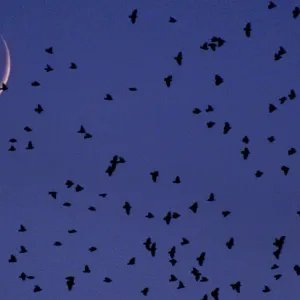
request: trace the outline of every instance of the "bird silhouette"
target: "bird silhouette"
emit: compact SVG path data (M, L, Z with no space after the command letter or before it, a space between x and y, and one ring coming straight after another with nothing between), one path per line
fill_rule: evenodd
M287 175L289 171L289 167L285 166L282 166L281 169L283 171L284 175Z
M75 188L75 191L78 192L82 191L82 190L85 188L80 185L78 183Z
M135 263L135 257L132 257L127 264L128 265L134 265Z
M177 289L181 289L186 287L185 286L181 280L180 282L179 280Z
M54 70L51 66L47 64L44 70L47 72L50 72Z
M77 65L73 62L71 62L69 68L70 69L77 69Z
M223 79L220 75L215 75L215 85L218 86L223 83L224 80Z
M271 268L273 270L278 268L280 267L276 264L273 264Z
M223 211L222 214L225 218L226 217L230 214L232 213L229 211Z
M74 184L74 182L70 180L67 180L65 184L67 187L67 188L71 188Z
M208 45L208 43L206 42L199 47L203 50L209 50Z
M203 265L205 258L206 254L207 253L203 252L198 256L200 257L197 257L197 259L199 266L203 266Z
M21 251L20 249L19 253L24 253L28 252L26 248L24 246L20 246Z
M169 19L170 24L171 23L176 23L177 21L175 18L171 17Z
M275 280L277 280L281 278L282 276L282 274L277 274L275 275L274 276Z
M34 81L30 84L35 87L40 86L40 83L38 81Z
M268 9L272 9L276 7L276 4L271 1L269 1L268 8Z
M214 193L210 193L209 197L207 201L211 201L209 202L214 201L215 201Z
M10 262L8 263L13 263L17 262L17 259L15 255L11 255L8 261Z
M155 182L157 182L157 177L159 176L159 172L156 170L152 172L150 172L151 178L152 176L152 181Z
M104 280L104 282L108 283L112 282L112 279L107 277L105 277Z
M133 87L129 88L130 91L137 91L137 88Z
M48 47L50 48L46 48L45 51L49 54L53 54L53 47Z
M154 218L154 215L153 214L149 212L146 216L146 218L150 218L148 219Z
M29 141L27 147L26 148L27 150L31 150L35 148L34 147L31 141Z
M174 258L176 253L176 247L174 246L168 251L168 255L169 254L171 258Z
M189 240L183 237L181 243L179 243L183 246L186 245L190 243Z
M198 114L202 111L198 108L194 108L193 111L194 114Z
M196 213L198 208L198 204L199 203L195 202L188 208L194 213Z
M279 99L280 103L280 104L284 104L286 102L287 98L288 97L282 97Z
M234 245L234 238L231 237L227 243L226 241L226 245L228 249L232 249L232 248Z
M25 273L23 271L19 276L19 278L23 280L24 281L25 281L27 277Z
M231 288L237 292L238 293L240 293L241 282L239 281L236 282L232 284L230 284Z
M76 233L78 231L74 229L70 229L72 230L68 230L68 233L71 234Z
M256 177L258 178L262 176L263 174L263 172L259 170L257 170L255 174Z
M88 251L93 252L97 250L97 248L93 246L88 249L90 250Z
M215 124L216 123L212 121L208 121L210 122L207 122L207 126L208 128L212 128Z
M156 247L156 243L155 242L153 243L152 244L150 248L150 250L152 257L155 257L157 248Z
M276 109L277 111L277 107L275 105L271 104L269 104L269 113L271 113L275 111Z
M231 127L229 123L227 122L226 121L223 129L223 134L227 134L231 129Z
M72 290L74 285L75 285L75 277L71 276L70 276L65 279L67 279L66 284L69 291L70 291Z
M172 215L170 211L169 211L165 217L163 219L166 223L168 226L170 224L172 217Z
M27 132L31 132L33 130L29 127L27 126L23 128L25 129L24 130Z
M57 192L55 191L51 191L47 193L50 195L51 195L55 200L57 196Z
M91 272L89 266L87 265L85 265L83 272L84 273L90 273Z
M271 143L275 141L275 137L274 136L270 136L269 138L268 136L268 141Z
M44 111L41 105L39 103L35 109L34 108L35 112L36 112L40 114L41 113Z
M141 289L141 293L145 296L147 296L148 292L149 292L149 288L147 287L145 287L142 291Z
M22 232L28 231L27 230L24 225L21 224L19 230L17 231Z
M249 38L251 35L252 27L251 29L251 24L249 21L249 24L248 22L244 28L244 31L247 37Z
M219 300L219 288L215 288L211 293L211 295L214 299L215 300Z
M4 83L2 83L2 85L0 89L1 90L5 91L8 90L8 86Z
M299 7L295 7L293 11L293 18L295 19L299 16L300 12L300 8Z
M271 291L271 289L267 286L265 286L263 290L264 293L267 293Z
M177 184L181 183L180 177L178 176L176 176L175 180L172 182Z
M175 212L172 213L172 218L175 219L179 218L181 215L179 213Z
M54 244L54 246L62 246L62 243L58 241L57 240Z
M300 266L299 265L295 265L294 268L293 268L297 275L300 276Z
M174 56L174 58L178 64L179 65L181 66L182 64L182 58L183 60L182 52L179 52L175 58Z
M291 100L295 99L296 95L295 91L292 89L289 94L288 96L290 100Z
M42 290L39 285L35 285L33 292L36 293L42 291Z
M214 111L213 107L210 105L208 105L206 111L206 112L210 112Z
M131 23L134 24L135 24L137 17L137 11L138 13L137 9L134 9L131 14L132 15L129 15L130 20L131 18Z
M168 76L164 78L165 83L168 88L169 86L170 88L171 84L173 77L172 75L168 75Z
M172 282L177 281L177 277L175 275L171 274L170 277L169 282Z
M70 202L66 202L62 204L64 205L62 206L69 207L72 205Z
M126 201L123 207L124 208L127 215L130 215L131 209L131 204L130 206L129 202Z
M250 153L249 149L246 147L241 151L241 153L245 161L247 159Z

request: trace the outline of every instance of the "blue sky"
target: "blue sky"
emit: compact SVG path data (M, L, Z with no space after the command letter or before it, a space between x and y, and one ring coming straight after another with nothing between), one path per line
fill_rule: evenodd
M300 279L293 270L294 265L300 264L299 217L299 153L289 156L287 151L292 147L299 149L299 97L280 105L279 98L289 95L291 88L298 94L300 17L293 19L292 12L299 3L292 1L276 1L277 8L268 10L268 1L142 1L56 1L14 1L6 4L0 12L1 32L11 52L12 68L7 90L1 94L1 125L0 152L2 159L0 175L0 235L2 239L0 265L3 275L0 291L1 299L105 299L109 300L140 299L142 288L149 286L148 299L201 299L215 288L220 287L220 299L296 299ZM214 36L222 38L227 42L215 51L202 51L199 47ZM118 165L111 178L105 172L114 155L123 156L127 163ZM286 236L280 260L275 260L273 241L281 236ZM150 236L157 246L156 257L152 257L142 244ZM190 272L194 266L210 281L197 283ZM168 226L163 220L168 211L177 212L182 215ZM170 266L168 252L175 245L177 250L175 266ZM177 283L169 283L170 274L174 274L187 287L177 290ZM67 291L65 276L76 276L73 291ZM84 187L83 191L76 193L74 187L66 189L66 179ZM0 46L0 72L4 72L5 48ZM274 61L274 55L282 45L287 53L278 61ZM242 284L240 295L231 289L230 284L238 281ZM92 139L85 139L77 132L82 124ZM195 258L206 251L206 261L201 268ZM137 22L133 25L128 17L134 9L138 10ZM247 38L243 29L249 21L252 26L251 38ZM123 207L126 200L132 205L130 217L126 215ZM15 152L8 151L10 138L17 139ZM36 279L22 281L18 277L22 271ZM182 66L178 65L173 58L181 51L183 55ZM244 160L240 152L247 146L250 151L249 159ZM171 87L167 88L163 78L173 75ZM230 251L225 244L232 236L236 240ZM152 182L150 173L159 170L157 183ZM225 81L217 87L214 80L216 73ZM228 134L222 134L225 121L232 127ZM199 207L194 215L189 208L197 200ZM39 103L45 109L40 115L33 111ZM283 164L291 169L286 177L280 169ZM274 113L267 112L270 102L278 108ZM131 256L137 258L134 266L126 265ZM187 246L179 245L184 236L191 242ZM47 63L54 68L53 73L43 71ZM17 257L17 263L7 263L11 254ZM82 273L86 263L91 268L91 274ZM17 232L21 223L28 229L25 233ZM246 134L251 142L245 146L241 141ZM27 141L32 141L34 150L26 150ZM207 202L210 193L215 193L215 202ZM43 291L33 294L34 285L39 285ZM57 191L57 200L47 194L52 190ZM270 294L261 293L265 285L271 288ZM27 248L28 253L19 254L21 244ZM53 47L53 56L44 51L49 46ZM112 283L103 283L104 276L112 278ZM77 64L77 70L69 69L71 61ZM40 81L40 87L31 87L32 81ZM224 210L232 211L225 219L221 214ZM257 170L264 172L261 178L254 177ZM103 100L107 94L112 94L113 101ZM208 105L213 106L214 112L204 112ZM148 212L153 212L154 219L144 218ZM181 184L171 183L178 174ZM55 241L62 241L62 247L52 246ZM215 122L214 128L206 128L209 121ZM281 267L276 270L270 269L274 262ZM203 112L193 115L193 108L198 108ZM98 248L92 254L88 250L92 245ZM168 22L171 16L178 21L173 24ZM276 137L272 144L267 141L270 136ZM73 227L78 231L74 234L67 234ZM129 87L137 87L137 92L128 91ZM32 132L23 131L25 126L32 128ZM277 282L274 274L283 274ZM72 203L71 207L62 206L66 202ZM98 193L108 193L104 199ZM93 205L97 211L87 210Z

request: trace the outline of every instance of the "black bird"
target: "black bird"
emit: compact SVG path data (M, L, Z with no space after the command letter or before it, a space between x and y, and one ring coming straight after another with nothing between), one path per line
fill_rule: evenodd
M278 53L278 54L282 56L282 55L286 54L286 51L281 45L279 50Z
M208 280L208 278L203 276L202 276L200 280L200 282L207 282Z
M17 141L15 138L11 138L9 141L9 142L14 143L18 142Z
M27 126L23 128L25 129L24 130L27 132L31 132L33 130L29 127Z
M93 246L88 249L90 250L88 251L93 252L97 250L97 248Z
M159 172L156 170L152 172L150 172L151 178L152 176L152 181L155 182L157 181L157 177L159 176Z
M208 121L210 122L207 122L207 126L208 128L212 128L215 124L216 123L212 121Z
M70 207L71 205L71 203L69 202L65 202L63 205L63 206Z
M174 56L174 58L178 64L178 65L182 65L182 58L183 60L182 52L179 52L175 58Z
M157 250L156 247L156 243L154 243L156 242L152 243L150 250L152 257L155 257L156 251Z
M83 272L84 273L90 273L91 272L89 266L87 265L85 265Z
M33 293L39 292L43 290L39 287L41 286L35 285L33 292L35 292Z
M146 218L150 218L148 219L154 218L154 216L150 211L146 216Z
M106 94L106 98L105 96L104 100L113 100L112 96L110 94Z
M229 211L223 211L222 214L225 218L226 217L230 214L232 213Z
M85 133L84 138L85 139L93 138L91 137L93 136L89 133Z
M196 281L199 281L201 274L198 269L194 268L193 268L191 272L191 274L195 275L194 276Z
M203 50L208 50L209 48L208 49L208 44L206 41L204 44L199 47Z
M271 143L275 141L275 137L274 136L270 136L269 138L268 136L268 141Z
M203 265L205 258L206 253L204 252L202 252L199 257L197 257L198 264L201 266L203 266Z
M276 264L272 264L274 265L270 268L273 269L271 270L276 269L280 267Z
M53 71L53 68L51 66L47 64L44 70L47 72Z
M285 166L282 166L281 169L283 171L284 175L287 175L289 171L289 167Z
M162 219L167 223L168 226L170 224L172 217L172 216L171 212L166 213L168 214Z
M296 96L296 94L294 90L292 89L290 92L290 94L288 96L290 100L293 100Z
M104 198L108 195L106 193L103 193L99 194L100 197Z
M143 244L145 245L146 249L150 251L151 249L151 243L152 245L151 239L149 236Z
M208 45L212 50L213 51L217 50L216 49L216 45L213 43L209 43Z
M286 97L282 97L279 99L280 103L281 104L282 104L288 99Z
M2 83L2 88L1 86L0 90L6 91L8 88L6 84Z
M267 286L265 286L263 290L264 293L270 292L271 291L269 287Z
M218 47L221 47L225 42L226 41L221 38L219 36L217 39Z
M209 197L207 201L214 201L215 200L214 193L210 193Z
M21 249L19 253L24 253L28 252L26 248L24 246L20 246L20 250Z
M176 23L177 21L175 18L171 17L170 16L169 22L172 23Z
M40 86L40 83L38 81L34 81L30 84L33 86Z
M170 75L166 77L165 76L164 80L167 87L170 87L171 85L172 79L172 75Z
M282 278L282 274L277 274L275 275L274 276L275 280L278 280L281 276Z
M175 212L172 213L172 218L176 219L180 217L181 215L179 213Z
M233 291L234 290L238 293L240 293L240 289L241 285L240 281L238 281L235 283L229 285L232 287Z
M26 148L27 150L31 150L35 148L34 147L31 141L29 141L27 147Z
M194 114L198 114L202 111L198 108L194 108L193 111Z
M177 277L175 275L171 274L170 277L169 282L172 282L177 281Z
M173 258L174 259L169 260L169 261L173 267L174 266L175 266L177 262L177 260Z
M209 104L206 110L206 112L210 112L214 111L213 107L210 105Z
M207 294L205 294L202 299L203 300L208 300L208 298Z
M70 180L67 180L65 184L67 187L68 188L72 187L74 184L74 182Z
M25 273L23 272L22 272L19 277L20 278L24 281L24 279L25 281L27 277Z
M196 213L198 208L198 204L199 203L195 202L188 208L193 212Z
M9 151L16 151L16 149L12 144L8 150Z
M73 234L71 233L76 233L78 231L74 229L70 229L72 230L68 230L68 233Z
M223 78L221 76L217 75L215 75L215 85L218 86L222 83L223 83Z
M141 289L141 293L145 296L147 296L148 292L149 292L149 288L147 287L145 287L142 291Z
M130 215L131 209L131 204L130 206L129 202L126 201L123 207L124 208L127 215Z
M77 133L81 133L82 134L86 133L86 132L83 126L81 124L79 131L78 129Z
M182 181L180 181L180 177L178 176L177 175L174 181L172 182L178 184Z
M232 248L234 245L234 238L231 237L229 241L225 243L227 244L226 245L228 249L232 249Z
M54 243L54 246L61 246L63 244L61 242L57 241Z
M71 291L73 287L75 284L74 279L76 279L72 276L69 276L69 278L66 283L67 285L68 290Z
M300 12L300 8L299 7L295 7L293 11L293 18L295 19L299 16Z
M57 193L58 192L52 191L48 192L49 196L50 195L55 199L56 199Z
M129 88L130 91L137 91L137 88L133 87Z
M135 257L132 257L127 264L128 265L134 265L135 263Z
M129 17L131 20L132 24L135 24L137 17L137 9L134 9L132 13L131 12L131 16L130 14Z
M276 7L276 4L271 1L269 1L268 9L272 9Z
M77 65L75 63L71 62L70 65L69 69L77 69Z
M274 60L277 61L281 59L282 57L280 54L276 53L274 55Z
M88 209L91 211L96 211L96 208L92 206L91 205Z
M78 192L82 191L82 190L85 188L77 184L75 188L75 191Z
M174 246L168 251L168 255L169 254L171 258L174 258L176 253L176 247Z
M226 121L223 129L223 134L226 134L230 131L231 127L229 123L227 122Z
M247 37L250 37L252 29L251 28L251 23L249 23L251 22L247 23L244 29L245 33Z
M279 239L275 238L275 241L273 243L274 246L279 247L281 248L284 244L286 236L285 238L285 236L281 236Z
M39 103L35 109L34 108L35 112L36 112L40 114L41 113L44 111L41 105Z
M21 232L25 232L26 230L26 229L21 223L19 230L17 231Z
M294 268L293 268L297 275L300 276L300 269L299 265L295 265Z
M182 281L179 281L177 289L181 289L186 287L185 286Z
M277 248L273 253L274 257L279 260L282 249L281 247Z
M181 245L183 245L181 246L186 245L190 243L188 239L187 241L187 239L183 237L182 240Z
M112 282L112 279L107 277L105 277L104 280L104 282L108 283Z
M256 177L261 177L263 174L263 172L259 170L257 170L255 174Z
M50 48L46 48L45 51L50 54L53 54L53 47L48 47Z
M272 104L269 104L269 113L271 113L276 110L277 110L277 107Z
M219 288L215 288L211 293L211 295L214 299L215 300L219 300Z
M16 256L15 255L11 255L8 261L10 262L8 263L13 263L17 262Z

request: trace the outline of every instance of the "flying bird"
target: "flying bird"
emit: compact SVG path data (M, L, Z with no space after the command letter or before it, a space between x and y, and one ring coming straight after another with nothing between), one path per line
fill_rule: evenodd
M259 178L260 177L263 175L263 172L259 170L257 172L256 170L255 176Z
M215 75L215 85L218 86L224 82L222 81L224 81L222 77L218 75Z
M21 232L25 232L26 230L25 226L21 224L19 230L17 231Z
M275 105L271 104L269 104L269 113L271 113L275 111L276 109L277 111L277 107Z
M151 178L152 176L152 181L155 182L157 181L157 177L159 176L159 172L156 170L152 172L150 172Z
M177 21L175 18L171 17L170 16L169 22L172 23L176 23Z
M131 204L130 206L129 202L126 201L123 207L124 208L127 215L130 215L131 209Z
M164 80L167 87L170 87L171 86L172 78L173 78L172 75L170 75L166 77L165 76Z
M49 196L50 194L55 200L57 196L57 192L53 191L48 192Z
M105 277L103 281L107 283L113 282L112 281L112 279L107 277Z
M232 284L230 284L231 288L237 292L238 293L240 293L241 282L239 281L236 282Z
M281 169L283 171L284 175L287 175L289 171L289 167L285 166L282 166Z
M68 188L72 187L74 184L74 182L70 180L67 180L65 184L67 187Z
M270 136L269 138L268 136L268 141L271 143L275 141L275 137L274 136Z
M106 98L105 96L104 100L113 100L112 96L110 94L106 94Z
M210 122L207 122L207 126L208 128L212 128L215 124L216 123L212 121L208 121Z
M33 292L36 293L42 291L42 290L39 285L35 285Z
M231 237L229 241L225 243L227 244L226 245L228 249L232 249L232 248L234 245L234 238Z
M147 287L145 287L142 291L141 289L141 293L145 296L147 296L148 292L149 292L149 288Z
M135 263L135 257L132 257L127 264L128 265L134 265Z
M77 65L75 63L71 62L69 68L70 69L77 69Z
M271 291L271 289L267 286L265 286L263 290L264 293L267 293Z
M222 214L225 218L226 217L230 214L232 213L229 211L223 211Z
M182 247L184 245L186 245L190 243L189 240L183 237L181 243Z
M198 204L199 203L195 202L188 208L194 213L196 213L198 208Z
M202 111L198 108L194 108L193 111L194 114L198 114Z
M226 134L230 131L231 127L229 123L227 122L226 121L223 129L223 134Z
M85 188L80 185L78 183L75 188L75 191L78 192L82 191L82 190Z
M40 104L39 103L35 109L34 108L35 112L36 112L40 114L41 114L44 110Z
M27 150L31 150L35 148L34 147L31 141L29 141L27 147L26 148Z
M293 11L293 18L295 19L299 16L300 12L300 8L299 7L295 7Z
M290 100L291 100L295 99L296 95L295 91L292 89L289 94L288 96Z
M272 9L276 7L277 5L271 1L269 1L268 8L268 9Z
M44 70L47 72L49 72L54 70L51 66L47 64Z
M174 56L174 58L178 64L179 65L181 66L182 64L182 58L183 60L182 52L179 52L175 58Z
M30 84L35 87L37 86L40 86L40 83L38 81L34 81Z
M130 91L137 91L137 88L133 87L129 88Z
M244 28L245 33L248 38L250 37L252 29L251 28L251 24L249 21L249 24L248 22Z
M137 9L134 9L132 13L131 12L131 16L130 14L129 17L131 20L132 24L135 24L137 17Z
M206 253L204 252L202 252L198 258L197 256L197 259L199 266L203 266L204 261L205 259Z
M146 218L150 218L148 219L154 218L154 216L150 211L146 216Z
M179 176L176 176L175 181L174 179L173 183L177 184L181 183L180 178Z
M53 54L53 47L48 47L50 48L46 48L45 51L46 52L50 54Z
M200 46L200 49L204 50L208 50L209 48L208 47L208 43L206 42Z

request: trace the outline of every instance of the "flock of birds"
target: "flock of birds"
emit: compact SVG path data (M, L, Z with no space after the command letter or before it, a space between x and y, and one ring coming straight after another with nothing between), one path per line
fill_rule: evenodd
M206 256L206 252L202 252L196 259L198 266L192 268L191 273L196 281L207 282L209 279L201 273L200 269L204 264ZM203 43L200 47L201 51L215 51L226 43L224 39L214 36L207 42ZM114 155L105 172L111 177L119 166L127 162L124 158L118 155ZM274 257L279 260L285 240L285 235L275 239L273 245L278 248L273 252ZM156 242L151 237L147 237L144 243L145 249L150 252L151 256L155 257L157 249ZM168 225L174 220L181 217L180 213L176 212L168 211L162 219ZM66 188L74 188L76 192L80 192L84 190L84 186L73 182L69 179L65 181ZM168 253L170 258L169 262L174 267L177 263L176 256L176 246L173 246ZM288 95L284 96L279 99L280 104L284 104L288 99L293 100L296 98L295 90L291 89ZM185 284L173 274L170 274L169 282L178 282L177 289L185 288ZM75 276L66 276L66 283L67 288L70 292L75 284ZM77 132L82 135L85 139L89 139L93 137L91 133L87 132L82 124ZM287 51L280 45L279 51L274 54L274 60L278 62ZM230 284L231 289L239 293L241 292L242 282L238 281ZM152 170L149 174L153 183L157 183L159 172L158 170ZM18 276L22 281L35 279L36 277L23 272ZM136 23L138 16L138 10L135 8L129 17L133 25ZM209 292L214 300L219 300L219 286ZM250 21L243 29L245 33L246 37L250 38L252 29ZM131 212L132 205L126 201L123 207L125 213L129 216ZM230 251L236 243L233 236L226 242L226 246ZM196 201L189 206L189 210L196 215L198 208L198 202ZM180 67L183 60L183 53L179 52L174 59ZM225 81L220 75L215 74L215 85L219 86ZM250 154L249 148L245 146L241 153L244 160L248 158ZM172 82L172 74L164 78L165 85L170 89ZM9 141L11 144L9 151L16 151L15 144L18 140L12 137ZM225 122L223 130L223 134L227 134L231 129L229 122ZM295 7L292 13L294 19L298 18L300 11L299 7ZM39 103L35 109L36 113L41 114L45 110ZM47 193L55 200L58 195L57 191L52 190ZM278 107L274 104L269 104L269 113L273 113ZM12 254L9 259L9 263L17 263L17 256ZM136 264L136 257L131 257L127 264L131 266ZM43 290L37 283L33 288L33 292L37 293ZM86 273L90 273L92 269L86 264L81 272ZM294 270L296 275L300 276L300 265L294 265ZM297 151L292 147L286 152L289 156L294 155ZM290 168L282 164L281 169L286 176ZM215 201L215 194L211 192L207 199L209 202ZM184 236L180 244L184 246L191 242ZM149 291L149 287L145 287L140 292L146 297ZM180 176L176 176L173 181L174 184L181 184ZM21 245L19 253L22 254L27 252L26 246ZM21 224L18 232L23 233L27 231L26 227ZM111 101L113 100L112 94L106 94L104 100ZM267 9L272 9L276 8L276 4L270 1ZM45 49L46 53L53 55L53 46ZM203 112L198 108L193 108L193 114L197 115ZM211 129L216 123L212 121L208 121L206 126ZM247 135L241 139L244 144L248 145L249 139ZM35 149L31 141L29 141L26 149L30 150ZM71 61L69 68L76 71L77 65ZM264 173L260 170L256 170L255 177L261 177ZM61 241L56 241L52 244L58 248L63 245ZM46 73L54 70L48 63L45 68ZM221 211L224 218L230 215L231 211ZM154 214L150 212L144 217L150 219L155 218ZM266 286L261 290L266 293L271 291L270 286ZM208 113L215 109L209 104L205 110ZM34 87L40 86L39 81L34 81L30 84ZM113 282L111 278L106 277L102 280L107 283ZM275 136L271 136L267 139L272 144L275 140ZM2 83L2 90L7 92L8 86ZM72 234L77 233L76 229L70 229L67 233ZM32 131L31 127L25 126L24 129L28 133ZM96 247L93 246L89 248L90 252L98 251ZM69 207L73 205L69 202L65 202L62 206ZM177 21L174 17L170 17L169 22L176 23ZM280 267L275 263L270 269L275 270ZM277 280L283 275L278 273L273 276ZM87 209L91 211L96 211L95 207L91 206ZM201 300L207 300L209 295L205 294ZM129 91L137 91L136 87L130 87ZM104 198L108 194L102 193L98 195ZM297 212L300 218L300 211Z

